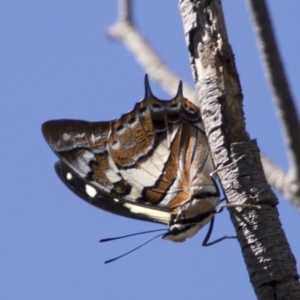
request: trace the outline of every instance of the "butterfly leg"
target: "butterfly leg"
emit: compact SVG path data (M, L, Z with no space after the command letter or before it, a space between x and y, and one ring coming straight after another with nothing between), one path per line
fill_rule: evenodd
M202 246L210 246L222 241L226 239L235 239L238 237L234 236L224 236L211 242L208 242L210 238L213 228L214 222L214 218L213 216L210 222L208 231L202 243Z
M216 213L219 213L223 211L225 207L226 208L242 208L257 209L261 209L261 205L253 204L246 204L230 203L225 203L225 204L218 205L220 206L216 209Z
M226 239L235 239L238 237L236 236L224 236L211 242L208 242L210 238L213 228L214 222L214 218L213 216L210 222L208 231L203 241L202 246L210 246L222 241ZM261 207L260 205L248 204L232 204L226 203L221 205L216 209L215 213L219 213L223 211L225 209L223 208L228 208L232 207L237 208L235 207L245 208L260 209Z
M214 170L214 171L210 173L210 177L214 176L216 174L221 171L229 168L236 164L236 163L245 157L247 155L241 155L241 156L232 162L222 167L220 167Z

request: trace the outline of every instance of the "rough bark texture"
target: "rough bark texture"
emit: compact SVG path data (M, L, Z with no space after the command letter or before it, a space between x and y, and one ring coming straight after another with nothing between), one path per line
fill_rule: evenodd
M218 173L229 203L242 204L254 204L257 208L229 208L230 212L249 274L250 279L258 299L300 299L300 287L294 258L284 233L278 215L277 206L277 199L267 182L263 171L258 148L256 142L250 140L245 128L242 106L242 95L233 55L227 36L221 5L219 1L204 1L180 0L180 7L187 46L190 52L191 64L198 94L198 104L200 108L214 161L217 168L227 165L243 155L245 156L231 167Z
M146 40L142 33L138 30L133 21L132 12L132 1L128 0L119 0L119 10L117 22L109 28L108 33L110 37L122 42L146 71L151 78L153 80L160 84L162 88L172 96L174 95L177 90L179 78L167 65L165 65L158 55ZM287 173L267 157L261 154L262 161L266 177L269 183L276 189L289 201L300 210L300 179L295 177L297 173L291 170ZM272 25L266 23L266 19L261 14L261 7L264 6L264 0L259 1L251 0L245 0L254 4L255 9L251 9L253 16L253 20L261 20L254 25L259 28L269 27ZM184 95L191 100L195 100L195 92L187 84L183 82ZM265 64L278 61L278 53L268 52L268 58L274 54L277 57L268 59ZM270 48L275 42L268 38L264 43L271 45L261 48ZM299 155L297 149L287 148L294 154L288 156ZM259 39L263 40L264 35L259 35ZM289 121L289 118L281 120L284 122ZM276 70L277 74L280 69L280 66ZM288 146L294 144L288 142ZM290 162L291 168L294 164ZM283 77L280 73L279 78ZM266 8L264 14L267 14ZM257 32L263 32L263 29ZM266 50L263 54L267 54ZM275 88L275 83L272 87Z

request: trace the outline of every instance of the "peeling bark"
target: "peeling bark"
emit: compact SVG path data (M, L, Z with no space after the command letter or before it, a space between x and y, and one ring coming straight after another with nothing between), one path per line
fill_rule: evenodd
M250 279L258 299L300 299L300 286L294 258L280 223L276 206L278 202L265 177L260 158L258 146L255 141L251 141L246 131L242 106L242 93L232 51L228 41L221 5L218 0L204 1L180 0L180 7L184 28L186 42L189 50L192 70L198 95L197 104L200 108L213 158L217 168L225 166L245 154L245 157L232 166L218 173L223 188L229 203L256 205L257 209L249 208L229 208L231 218L235 227Z

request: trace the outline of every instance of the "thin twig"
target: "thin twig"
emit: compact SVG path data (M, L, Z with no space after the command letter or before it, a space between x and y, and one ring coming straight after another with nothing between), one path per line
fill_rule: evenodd
M132 22L131 7L131 1L127 0L119 0L119 15L117 23L111 26L108 30L109 36L115 39L121 40L128 50L132 52L134 56L153 80L157 81L163 88L167 92L172 95L176 93L180 79L177 75L168 68L159 57L136 28ZM195 98L195 91L185 83L183 84L184 96L193 101Z
M296 182L292 179L277 165L273 162L267 157L261 154L261 159L265 174L269 183L273 187L282 194L285 198L287 200L294 204L300 210L300 182Z
M283 130L286 143L289 162L289 174L294 182L300 182L300 127L299 120L293 98L289 87L282 60L280 55L267 6L265 0L246 0L253 19L254 25L256 31L259 48L266 74L270 84L273 94L274 102L278 112Z
M237 164L237 162L238 162L246 156L247 155L244 155L240 156L240 157L229 164L226 165L222 167L219 167L212 172L211 171L210 176L214 176L213 175L218 173L219 172L231 167Z

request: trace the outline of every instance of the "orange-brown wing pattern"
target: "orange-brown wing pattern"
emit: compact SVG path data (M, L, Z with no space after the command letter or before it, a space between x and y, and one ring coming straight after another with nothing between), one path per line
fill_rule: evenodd
M182 209L193 217L201 212L214 210L217 201L209 201L210 197L218 198L218 192L215 184L209 174L214 169L211 158L199 111L195 105L183 97L181 83L175 97L168 101L162 101L153 96L146 76L145 86L146 90L145 97L141 102L137 103L132 111L123 115L119 119L108 122L90 122L74 120L57 120L49 121L43 124L43 134L49 145L62 161L56 167L58 174L66 185L76 192L76 184L82 183L80 190L77 194L83 198L85 193L88 201L104 209L114 211L105 204L101 207L100 203L103 197L115 203L127 204L126 210L137 213L138 209L151 209L157 212L170 213L159 220L168 224L172 215L182 213ZM195 204L192 199L202 199L199 207L199 201ZM71 183L74 178L78 179L76 183ZM125 215L120 208L119 213Z

